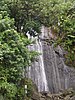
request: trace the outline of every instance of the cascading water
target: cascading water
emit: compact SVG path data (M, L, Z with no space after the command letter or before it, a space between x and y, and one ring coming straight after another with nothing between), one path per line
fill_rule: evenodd
M32 79L36 85L37 85L38 89L39 92L44 91L49 91L48 88L48 84L47 83L45 71L44 66L43 57L43 53L42 42L39 38L38 40L38 37L36 37L35 42L35 44L33 44L30 46L28 46L29 51L30 50L39 52L40 54L37 58L37 60L32 63L32 66L28 67L28 77ZM42 34L41 37L43 36Z
M56 50L53 47L53 45L49 45L51 44L47 41L51 39L51 38L55 38L54 37L51 33L51 31L47 28L43 26L42 25L41 31L41 35L40 33L39 37L35 37L36 43L29 46L28 45L29 50L37 51L42 54L37 57L37 60L34 61L30 67L28 67L27 77L31 78L36 85L37 85L38 89L39 92L44 91L50 91L52 93L56 93L60 92L60 91L65 89L73 87L71 88L75 89L75 69L71 68L70 68L67 66L65 64L62 55L63 57L63 52L61 48L60 47L59 45ZM30 35L29 38L31 38Z

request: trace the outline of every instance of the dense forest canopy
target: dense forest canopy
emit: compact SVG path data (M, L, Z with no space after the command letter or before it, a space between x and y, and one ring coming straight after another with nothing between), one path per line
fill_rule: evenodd
M39 35L40 31L40 28L42 24L48 27L51 27L52 30L55 35L56 35L57 39L55 40L54 41L55 46L60 45L68 52L65 56L66 60L66 63L71 66L74 66L75 68L75 0L34 0L0 0L0 96L1 94L2 98L6 98L6 100L23 100L25 94L24 93L24 85L26 84L20 84L23 78L22 72L24 68L26 68L29 64L30 61L35 57L36 53L37 52L32 52L28 51L27 46L27 45L31 44L31 41L26 38L26 32L31 30L32 29L38 33Z

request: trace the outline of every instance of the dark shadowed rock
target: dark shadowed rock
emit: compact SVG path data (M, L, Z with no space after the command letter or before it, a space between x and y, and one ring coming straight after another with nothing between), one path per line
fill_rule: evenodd
M74 96L69 100L75 100L75 96Z
M33 100L40 100L40 97L38 93L36 92L35 91L31 98Z

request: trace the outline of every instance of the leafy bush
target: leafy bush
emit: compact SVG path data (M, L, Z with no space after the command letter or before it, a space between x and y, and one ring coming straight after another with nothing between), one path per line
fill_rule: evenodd
M0 93L1 97L5 100L23 100L25 97L24 85L20 84L23 77L24 77L23 72L24 74L25 68L30 64L31 58L32 60L35 56L33 52L33 55L27 48L28 45L31 44L31 41L27 39L24 35L17 32L14 28L14 20L9 17L8 18L8 14L7 11L0 11L0 27L1 25L0 30Z

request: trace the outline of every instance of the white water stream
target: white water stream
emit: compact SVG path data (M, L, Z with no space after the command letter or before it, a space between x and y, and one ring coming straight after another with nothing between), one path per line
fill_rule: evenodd
M39 92L44 91L49 91L46 77L44 66L43 57L43 53L42 42L39 38L38 40L38 37L35 37L35 44L33 44L29 46L28 47L29 50L36 51L40 53L41 54L37 57L37 61L35 61L31 64L33 65L29 67L28 70L28 77L32 79L36 85L37 85L38 89ZM43 34L44 36L43 31L44 30L40 30L42 31L42 33L40 37L43 38ZM28 34L29 37L27 38L31 38L30 37ZM34 39L33 37L32 39Z
M40 34L38 38L38 36L34 38L33 36L31 37L27 32L28 36L28 39L33 39L31 40L35 39L35 44L32 44L28 46L28 49L31 51L36 51L40 53L41 53L38 57L37 55L37 59L33 62L31 66L28 67L27 72L27 77L33 80L33 81L36 85L38 89L39 92L46 91L50 91L52 93L57 93L61 91L61 90L68 89L70 87L71 87L75 88L75 72L72 72L75 70L70 70L68 66L66 66L64 62L63 57L59 56L64 54L63 53L63 52L61 48L60 47L60 46L57 47L57 51L59 54L56 53L52 45L49 45L51 44L45 41L46 40L51 40L49 39L54 38L49 29L43 26L42 26L41 30L41 34Z

